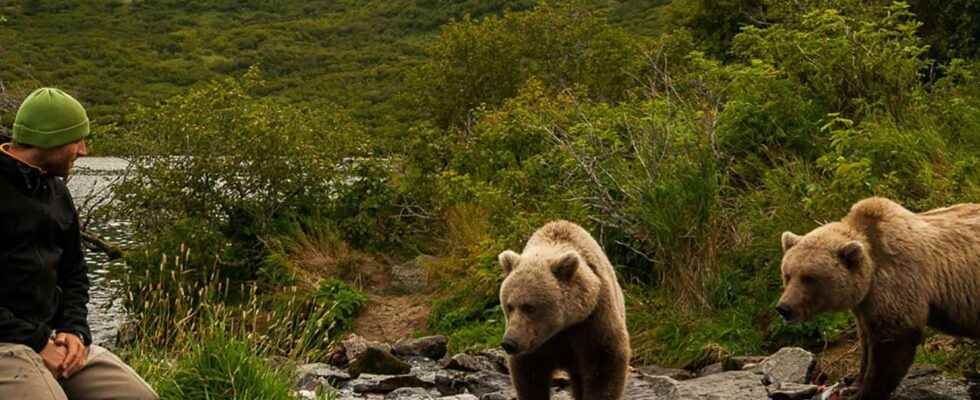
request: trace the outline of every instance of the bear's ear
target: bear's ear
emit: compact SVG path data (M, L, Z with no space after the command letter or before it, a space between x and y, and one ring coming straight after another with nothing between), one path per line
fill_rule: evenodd
M560 280L569 280L575 273L579 265L579 258L577 253L573 251L569 251L558 258L551 266L553 274Z
M510 275L510 273L518 263L521 256L511 250L507 250L499 254L498 259L501 266L504 272L504 276Z
M787 251L798 243L802 238L802 237L788 231L784 231L781 237L781 240L783 252Z
M856 241L851 241L842 247L838 252L845 266L850 270L854 270L860 267L861 261L863 260L864 248L860 242Z

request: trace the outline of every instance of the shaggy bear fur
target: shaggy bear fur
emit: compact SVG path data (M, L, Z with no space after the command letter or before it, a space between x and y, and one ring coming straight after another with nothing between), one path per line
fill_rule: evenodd
M509 250L499 254L499 260L506 276L500 288L500 300L506 316L507 327L502 346L511 355L509 361L512 380L521 400L549 400L552 375L557 370L566 370L570 376L575 400L591 399L612 400L621 398L625 387L630 351L629 339L626 325L624 298L613 268L603 251L589 233L575 223L555 220L533 233L521 255Z
M784 288L777 310L788 323L806 320L821 312L851 310L856 317L863 351L863 359L857 383L857 399L886 399L899 384L913 361L917 345L922 341L924 327L929 326L949 334L980 338L980 204L961 204L917 214L888 199L870 198L857 202L842 221L822 225L802 237L786 231L781 238L784 255L781 268Z

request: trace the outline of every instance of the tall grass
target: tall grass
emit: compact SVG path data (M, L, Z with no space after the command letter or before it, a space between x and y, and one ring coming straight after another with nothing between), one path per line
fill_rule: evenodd
M296 286L276 294L260 292L255 282L233 285L228 281L218 279L219 271L204 272L188 267L192 256L190 248L182 246L175 257L163 256L157 269L127 276L124 283L125 289L124 306L138 326L139 343L143 346L171 350L180 353L190 350L190 345L202 337L228 337L247 342L254 355L279 355L301 360L322 360L328 347L340 332L346 330L366 299L364 295L337 281L324 281L317 290L309 293L299 291Z

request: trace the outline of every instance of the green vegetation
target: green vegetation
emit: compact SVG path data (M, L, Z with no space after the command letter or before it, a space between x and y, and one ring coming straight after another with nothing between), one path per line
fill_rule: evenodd
M0 2L2 50L11 67L0 71L11 96L39 83L59 84L79 93L100 123L98 142L102 151L152 161L136 168L117 190L119 214L137 220L146 249L128 255L133 273L123 289L148 303L127 301L127 308L141 319L135 359L162 356L144 349L161 347L174 366L164 371L147 362L144 372L194 388L207 386L192 377L213 374L228 359L263 368L239 356L240 342L262 355L319 360L327 344L353 320L365 297L329 277L361 286L373 253L407 259L421 252L438 256L428 270L438 283L428 329L450 335L452 350L496 345L504 326L496 296L501 277L495 256L505 249L519 249L535 228L557 217L577 221L596 234L616 266L627 292L630 325L637 361L695 367L727 354L760 354L788 344L815 348L853 336L853 323L847 314L828 315L798 326L782 325L771 310L780 290L778 237L782 231L806 232L823 222L841 218L853 202L870 195L890 196L917 211L980 198L980 2L820 0L531 1L197 2L62 2ZM220 328L231 333L213 341L226 355L210 361L184 345ZM955 370L976 359L961 345L922 353ZM0 95L0 121L9 126L14 107Z

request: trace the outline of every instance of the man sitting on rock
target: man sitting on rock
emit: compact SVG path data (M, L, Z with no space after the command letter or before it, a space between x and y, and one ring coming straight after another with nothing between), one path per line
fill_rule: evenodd
M89 282L80 239L80 228L77 213L63 178L69 174L76 158L87 154L85 139L89 132L89 120L83 107L72 97L57 89L42 88L29 95L18 110L12 130L13 142L0 145L0 294L0 399L158 399L157 395L149 385L115 355L103 348L93 345L87 320L87 309Z

